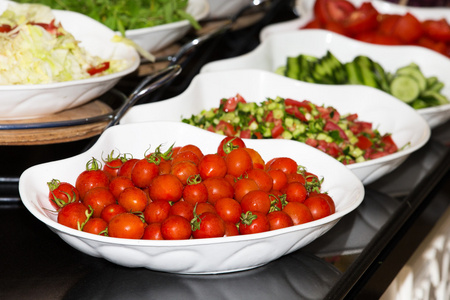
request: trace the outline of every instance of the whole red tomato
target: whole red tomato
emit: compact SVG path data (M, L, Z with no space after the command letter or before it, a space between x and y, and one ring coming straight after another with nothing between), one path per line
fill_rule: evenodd
M227 165L224 158L216 154L207 154L203 156L198 165L199 173L203 180L213 177L224 177L227 173Z
M188 144L186 145L181 147L178 153L181 153L185 151L190 151L194 153L200 160L204 155L201 149L197 146L192 144Z
M240 234L250 234L264 232L269 231L270 227L269 222L266 215L264 213L258 212L253 212L249 211L247 212L241 216L241 219L239 225L239 230Z
M191 176L187 181L187 185L184 187L182 195L184 201L188 202L194 205L197 203L206 202L208 199L208 191L206 187L202 181L200 175L198 174L194 176Z
M93 159L88 162L86 166L86 170L79 174L76 180L75 186L79 193L81 199L83 199L87 191L95 187L109 187L109 181L110 183L109 177L104 171L100 169L100 166L97 160Z
M288 202L284 207L282 211L283 211L288 214L291 218L295 226L296 225L297 225L313 221L314 220L310 210L309 209L304 203L296 202Z
M82 224L85 222L88 217L89 213L89 209L83 204L79 202L71 203L64 206L58 213L57 222L68 227L78 230L81 229Z
M170 201L175 202L180 200L182 196L183 190L183 183L179 180L177 176L170 174L164 174L155 177L152 181L149 187L149 193L151 201Z
M52 205L56 209L60 209L65 205L69 203L78 202L80 201L80 196L78 191L72 184L65 182L61 182L58 180L54 179L47 183L49 190L49 199Z
M141 239L144 233L145 224L136 214L126 212L113 217L109 223L108 228L108 235L111 237L121 238L136 239Z
M134 185L132 181L129 177L123 176L117 176L111 180L109 185L109 189L116 199L118 198L121 192L125 189L129 187L133 187Z
M246 147L245 143L241 138L233 136L228 136L223 139L222 140L219 145L217 150L217 154L223 157L224 157L233 150L239 148L244 148Z
M240 206L239 202L232 198L222 198L217 200L214 206L216 210L218 215L226 222L230 222L235 224L239 222L242 211L241 204Z
M131 179L136 187L143 188L150 186L151 183L154 178L159 175L158 159L156 159L152 156L144 158L137 161L134 165L131 171Z
M82 231L89 233L100 235L105 235L108 224L104 219L97 217L93 217L88 220L84 225Z
M153 223L160 223L164 221L169 215L171 206L169 202L167 201L154 201L149 203L143 212L144 218L145 220L148 224Z
M240 202L245 195L251 191L258 190L260 189L258 185L255 180L248 178L243 178L238 180L237 180L235 184L234 185L234 199Z
M286 200L289 202L304 202L306 198L308 193L306 188L302 183L293 181L295 182L288 183L288 185L282 190L286 195Z
M221 198L233 198L234 192L233 186L224 178L222 177L211 177L213 178L208 178L205 180L203 182L207 189L208 193L208 202L209 202L214 205L217 200Z
M291 218L286 212L280 211L272 211L274 212L270 212L267 216L267 218L269 222L270 230L274 230L283 228L293 226L294 224Z
M164 220L161 224L161 231L162 235L165 240L176 240L189 239L191 236L191 226L189 221L183 217L176 215L171 215Z
M293 174L297 173L298 168L298 164L292 159L288 157L278 157L280 158L276 158L267 166L269 171L274 170L280 170L284 172L286 174Z
M170 174L177 176L181 182L185 185L189 182L188 181L189 177L199 174L199 171L197 165L191 161L183 161L176 163L171 166Z
M125 208L129 212L143 212L146 207L149 201L146 193L141 189L137 187L133 186L134 187L129 187L123 190L120 194L117 200L117 203Z
M161 223L151 223L146 226L143 234L142 239L149 240L162 240L164 239L161 232Z
M116 199L109 189L110 188L104 187L96 187L89 190L85 195L82 202L86 207L92 207L93 211L92 217L100 217L102 210L108 205L116 203Z
M247 151L243 148L238 148L230 152L225 158L226 165L227 169L227 173L233 175L231 176L240 177L249 170L253 168L253 162L251 157Z
M304 203L309 209L310 210L314 220L320 219L328 216L331 215L331 208L327 200L322 197L317 196L313 196L308 198L304 201Z
M248 171L247 172L247 178L254 180L257 184L259 188L260 189L267 192L271 190L273 186L273 180L269 173L262 169L259 169L255 168Z
M214 213L210 212L206 212L196 216L191 222L192 230L192 236L197 239L200 238L204 238L223 237L225 233L225 225L224 221L220 217L220 216Z
M106 206L102 211L100 217L106 221L108 224L112 218L117 215L122 213L126 212L126 209L122 206L116 203Z
M194 215L194 206L190 203L182 200L182 201L175 202L171 207L169 213L169 215L177 215L181 216L185 218L189 221L193 219Z
M255 191L251 191L244 196L240 202L242 209L243 212L251 211L254 212L260 212L264 214L268 213L271 207L271 199L269 193L261 190L253 190Z

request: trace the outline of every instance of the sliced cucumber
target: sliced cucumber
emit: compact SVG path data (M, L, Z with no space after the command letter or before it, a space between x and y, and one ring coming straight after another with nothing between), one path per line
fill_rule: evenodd
M425 101L431 105L435 106L449 103L449 100L443 95L438 92L431 90L427 90L421 94L421 98Z
M357 66L357 64L353 62L349 62L344 65L348 76L348 83L351 84L362 85L363 83L362 77L359 69Z
M295 79L299 79L298 76L300 72L300 67L298 61L298 57L288 57L287 60L286 73L285 73L287 77Z
M407 103L409 103L416 99L420 93L420 89L419 85L416 80L416 79L411 76L407 75L400 75L395 77L392 81L390 85L391 92L393 96Z
M420 91L424 91L427 87L427 81L425 77L417 65L412 63L410 65L400 68L396 71L396 75L407 75L412 77L416 80L419 87Z
M374 62L373 67L374 65L374 70L375 74L378 79L379 84L381 89L386 92L391 93L390 88L388 77L385 71L378 62Z

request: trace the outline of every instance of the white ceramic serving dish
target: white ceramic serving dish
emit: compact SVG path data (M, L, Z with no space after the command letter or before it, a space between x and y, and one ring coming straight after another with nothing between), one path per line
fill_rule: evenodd
M80 46L86 49L89 54L98 56L106 60L119 59L127 61L127 67L122 71L99 77L95 77L87 79L47 84L31 85L0 85L0 119L20 119L40 117L52 114L84 104L110 90L120 79L136 70L140 62L138 53L134 48L121 43L116 43L111 40L115 33L104 25L82 14L67 11L53 10L54 15L64 28L80 41ZM5 10L9 1L0 1L0 14Z
M304 54L320 57L326 54L327 50L331 51L341 62L349 62L359 55L364 55L379 63L387 71L393 73L399 68L415 62L426 77L437 76L445 85L441 93L450 99L450 59L436 52L423 47L405 46L389 46L377 45L358 41L329 31L318 29L301 30L281 32L267 37L259 46L249 53L237 57L211 62L202 67L201 72L207 72L238 69L259 69L273 72L279 67L285 65L287 56L296 56ZM450 119L450 103L440 106L421 109L417 110L427 121L432 128L442 124Z
M363 121L372 122L374 128L378 128L381 133L391 133L394 140L400 148L411 143L399 152L384 157L360 163L356 163L348 166L364 184L368 184L393 170L406 159L408 155L422 147L428 140L430 136L430 128L425 120L409 106L384 92L363 86L345 86L312 84L284 77L267 71L246 69L248 70L234 70L218 72L202 73L195 77L188 88L181 94L173 98L163 101L135 106L128 111L122 119L121 124L154 120L162 120L179 121L183 118L188 118L193 114L197 114L203 109L218 107L220 99L234 96L239 93L249 102L261 102L267 97L275 97L292 98L298 100L309 100L315 104L335 107L341 114L358 113L359 119Z
M252 0L229 0L225 1L221 0L208 0L209 5L210 9L207 19L218 19L230 17L239 12L239 10L252 3Z
M151 27L137 29L127 30L125 32L126 37L132 40L146 50L152 53L165 48L181 38L188 32L191 26L188 20L184 20L180 21ZM207 0L189 0L186 10L195 20L199 21L205 18L209 12L209 5Z
M373 0L348 0L358 8L363 2L371 1L373 5L380 13L393 14L404 14L407 12L411 12L419 21L430 19L438 20L444 18L448 21L450 21L450 8L442 7L416 7L400 5L388 2L389 1ZM260 37L261 41L265 40L269 35L286 31L297 30L305 25L314 18L314 14L313 9L315 0L296 0L295 11L301 16L295 19L283 22L271 24L262 29L260 33Z
M72 229L57 223L55 214L48 199L48 188L46 182L53 177L62 181L75 182L77 177L85 168L85 163L93 157L101 158L103 153L108 153L113 149L125 153L130 153L135 157L142 157L149 145L154 148L161 144L167 148L172 144L179 145L194 144L200 147L204 153L216 153L218 144L224 137L180 122L149 122L115 126L106 130L92 148L82 154L66 159L34 166L26 170L20 177L19 186L20 195L23 203L32 214L73 247L89 255L104 258L114 263L129 267L142 267L166 272L200 274L230 272L253 268L267 263L304 246L319 237L332 227L344 216L354 209L362 202L364 195L364 188L360 180L349 170L329 156L313 148L301 143L296 143L286 140L275 143L271 140L250 140L246 142L247 146L257 150L266 161L277 156L286 156L292 158L312 172L324 179L322 190L328 192L336 202L336 213L327 217L309 223L274 231L250 235L205 239L173 240L154 241L114 238L95 235Z

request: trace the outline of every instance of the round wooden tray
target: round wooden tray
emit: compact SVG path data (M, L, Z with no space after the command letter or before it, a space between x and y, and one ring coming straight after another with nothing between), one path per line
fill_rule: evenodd
M99 98L81 106L48 116L33 119L11 120L0 120L0 145L39 145L59 143L81 140L101 134L115 114L115 109L126 100L126 96L118 91L113 89Z

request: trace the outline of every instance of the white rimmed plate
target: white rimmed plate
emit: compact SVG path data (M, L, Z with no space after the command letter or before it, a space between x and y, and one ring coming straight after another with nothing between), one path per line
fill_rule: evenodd
M67 31L74 35L76 39L80 41L80 47L84 48L92 55L96 55L106 60L120 59L125 60L127 64L124 70L100 77L47 84L31 85L0 85L0 119L21 119L45 116L82 105L110 90L120 79L136 70L140 63L138 54L135 49L122 43L116 43L111 40L115 33L104 25L82 14L66 11L53 10L54 15ZM7 1L0 1L0 12L6 8Z
M181 240L164 240L160 241L123 239L95 235L75 230L57 223L56 214L51 212L52 207L48 199L48 188L46 182L54 177L62 181L75 182L77 177L85 168L85 163L94 157L98 158L114 149L124 153L131 153L135 157L141 157L150 144L153 149L161 144L167 148L174 143L178 145L193 144L199 146L203 153L215 153L223 136L218 135L180 122L147 122L115 126L106 130L92 148L82 154L66 159L34 166L24 171L20 178L19 189L22 202L32 214L73 247L89 255L104 258L114 263L129 267L142 267L166 272L195 274L220 273L250 269L267 263L302 247L319 237L331 228L344 216L356 208L364 199L364 188L360 180L347 168L329 156L305 144L284 140L275 143L271 140L247 140L247 146L257 150L266 161L277 156L291 157L310 171L323 178L323 191L327 191L336 203L336 211L333 215L307 223L278 230L256 234L217 238Z
M135 106L128 111L122 119L121 124L159 120L181 121L182 117L187 119L193 114L197 114L203 109L218 107L220 99L230 97L239 93L249 102L261 102L267 97L275 97L292 98L298 100L309 100L315 104L335 107L341 114L358 113L359 119L365 121L373 123L373 127L378 129L382 133L391 133L394 140L399 147L407 146L399 152L380 158L369 161L353 164L348 166L364 184L370 183L393 170L406 159L408 155L422 147L428 140L430 136L430 128L425 120L411 107L384 92L363 86L352 86L320 85L307 83L280 76L269 71L245 69L206 73L201 73L195 77L186 91L176 97L158 102ZM278 143L278 139L272 143Z
M184 20L180 21L151 27L137 29L127 30L125 32L126 37L132 40L149 52L154 52L163 49L183 37L189 30L191 26L188 20ZM199 21L205 18L209 12L209 5L207 0L189 0L188 5L186 8L186 12L190 14L195 20Z
M208 72L238 69L259 69L273 72L279 67L285 65L287 56L296 56L304 54L321 57L329 50L342 62L349 62L359 55L364 55L379 63L387 71L394 73L398 68L403 67L412 63L416 63L426 77L435 76L446 85L441 92L450 100L450 59L434 51L422 47L408 46L387 46L364 43L329 31L318 29L301 30L281 32L267 37L259 46L249 53L236 57L217 61L206 64L200 72ZM417 110L427 121L432 128L442 124L450 119L450 103L440 106L421 109Z

